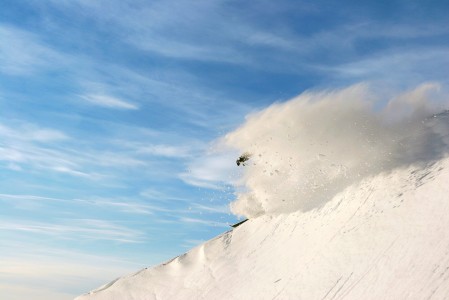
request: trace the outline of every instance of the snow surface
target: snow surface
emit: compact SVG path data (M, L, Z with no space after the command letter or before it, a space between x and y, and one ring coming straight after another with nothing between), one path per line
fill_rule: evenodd
M257 217L226 233L193 249L189 252L163 264L121 278L76 299L81 300L182 299L342 299L449 299L449 158L443 158L436 161L404 166L366 178L346 188L321 207L306 211Z

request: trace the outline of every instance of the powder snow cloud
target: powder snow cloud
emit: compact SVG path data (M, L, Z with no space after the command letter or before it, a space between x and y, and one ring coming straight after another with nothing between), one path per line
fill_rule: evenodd
M443 115L432 117L435 113L441 112L447 103L440 92L440 85L433 83L426 83L386 101L382 99L366 85L360 84L339 90L315 92L306 92L284 103L276 103L260 111L247 116L246 122L234 131L226 135L222 141L225 145L243 152L250 152L252 156L240 181L236 184L237 198L230 206L235 214L253 217L268 213L283 213L298 210L307 210L320 206L346 187L362 178L410 164L427 162L440 158L447 153L449 142L449 121Z

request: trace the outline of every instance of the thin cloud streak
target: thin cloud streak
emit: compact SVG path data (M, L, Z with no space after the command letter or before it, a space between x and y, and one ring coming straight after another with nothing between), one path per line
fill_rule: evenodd
M8 42L0 43L0 73L4 73L15 76L29 76L37 72L52 69L56 66L59 68L65 65L63 57L57 52L46 46L40 42L38 37L32 33L10 26L6 26L0 23L0 40Z
M85 96L80 96L80 98L89 103L93 105L99 106L107 108L117 109L132 110L138 110L139 108L138 106L132 103L127 102L118 98L105 95L83 95Z
M70 200L57 198L39 196L35 195L12 194L2 194L4 193L0 194L0 200L6 200L4 199L12 200L31 201L49 201L54 202L52 201L59 202L70 202Z
M161 147L153 149L153 153L146 153L147 157L143 157L137 153L122 150L116 145L112 148L105 150L96 149L92 147L93 141L86 140L81 144L76 140L71 138L64 132L57 130L44 128L26 123L14 121L15 126L21 130L11 128L0 123L0 135L3 139L0 143L0 162L3 161L9 166L14 166L13 170L20 172L24 169L30 169L55 172L97 181L110 179L115 176L114 171L122 167L135 168L147 166L151 164L152 159L151 154L156 155L176 155L176 148L168 146ZM126 144L126 140L122 143Z
M211 101L220 97L216 90L208 89L197 76L176 69L172 70L156 69L150 76L144 75L129 67L113 63L105 62L102 67L102 73L95 67L98 62L87 56L62 54L45 44L46 49L55 53L65 62L66 68L60 70L68 77L76 89L82 89L81 94L74 94L66 98L68 103L79 106L84 103L99 107L127 111L141 110L145 105L160 106L163 111L173 111L182 121L205 128L223 126L225 118L234 116L236 111L249 110L250 106L227 99L220 99L219 103L227 109L217 108L214 113L218 116L214 118L206 117L204 111L209 110ZM30 49L35 45L44 45L39 36L32 33L28 33L33 39L27 39L25 35L17 35L16 38L29 45ZM53 61L49 60L42 64L36 65L36 70L43 71L55 65ZM113 96L118 94L132 100L132 102Z
M442 65L447 65L449 62L447 55L449 48L443 48L436 47L428 49L415 49L396 51L388 51L376 57L371 57L353 62L332 67L326 66L317 67L330 73L333 77L346 79L351 78L353 79L363 77L373 80L379 81L379 78L389 78L400 84L421 83L423 74L427 73L427 70L432 69L436 72L444 72L438 68Z
M71 239L75 240L80 239L106 240L127 243L142 243L143 232L121 226L108 221L87 219L72 219L70 220L62 220L66 223L70 223L71 225L53 223L35 222L25 221L21 222L17 220L4 220L0 222L0 231L29 233L33 234L48 235L63 239Z
M58 130L47 128L43 128L33 124L23 122L19 123L15 120L14 124L15 129L0 123L0 136L4 138L11 139L21 140L25 141L48 142L66 140L70 138L63 132Z
M193 203L193 208L200 211L203 211L211 213L230 214L231 212L229 206L230 205L206 205L198 203Z
M215 227L220 227L229 228L229 224L223 223L224 222L219 222L208 220L200 219L196 218L182 217L183 218L179 218L179 221L183 223L191 224L195 224L204 225Z
M117 201L105 199L95 199L91 200L79 199L74 199L78 202L76 203L91 205L109 209L113 208L114 209L127 213L147 215L154 215L155 210L153 206L145 205L145 204L128 201Z
M147 199L165 202L169 202L174 201L188 203L190 200L185 196L175 196L168 193L161 192L161 191L162 190L158 189L147 188L139 193L140 196Z
M101 20L99 26L115 24L111 31L126 37L124 41L138 48L171 58L228 63L256 68L271 69L277 72L303 72L305 68L318 67L322 61L315 60L315 54L324 49L333 49L333 52L342 54L327 59L326 63L334 66L346 63L346 58L351 55L358 59L357 45L361 41L378 38L398 40L424 38L448 34L447 27L436 20L420 26L411 26L407 24L390 24L374 20L350 20L329 28L305 34L298 30L293 30L281 22L269 28L229 9L225 1L217 1L192 5L190 1L168 1L164 2L156 2L152 5L137 8L126 3L114 2L107 7L109 14L104 14L104 6L78 2L77 6L81 5L84 13ZM318 7L311 5L301 9L295 8L298 15L312 11L317 12ZM253 9L255 14L265 14L270 7L263 4ZM276 9L280 12L290 9L281 2ZM172 11L182 11L186 17L181 19ZM279 55L265 56L267 48ZM73 9L66 3L53 2L57 5L62 5L67 9ZM220 33L218 40L216 32ZM384 50L378 49L379 54ZM256 47L260 52L254 51Z
M188 171L179 174L179 178L190 185L212 189L223 190L228 185L234 183L232 182L237 179L239 171L234 163L239 154L231 149L226 149L227 151L223 151L219 149L219 145L215 144L208 150L189 161L188 167Z

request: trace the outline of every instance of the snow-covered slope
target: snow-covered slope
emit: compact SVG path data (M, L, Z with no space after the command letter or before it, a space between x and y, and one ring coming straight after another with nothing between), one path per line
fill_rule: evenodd
M76 300L187 299L383 299L449 299L449 159L445 158L435 162L399 168L370 177L352 185L336 195L322 207L304 212L260 216L164 264L122 278L78 298Z

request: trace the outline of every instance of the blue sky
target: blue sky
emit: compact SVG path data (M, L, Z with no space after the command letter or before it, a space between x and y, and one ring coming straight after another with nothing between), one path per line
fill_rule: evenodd
M218 152L213 142L242 123L247 114L277 101L284 101L308 89L334 88L362 82L384 91L407 88L424 82L435 81L447 86L449 65L449 4L445 1L359 1L355 6L353 1L184 1L46 0L40 1L0 0L0 239L0 298L17 299L69 299L120 275L166 260L226 230L237 218L229 213L227 205L234 197L230 182L238 177L234 153Z

